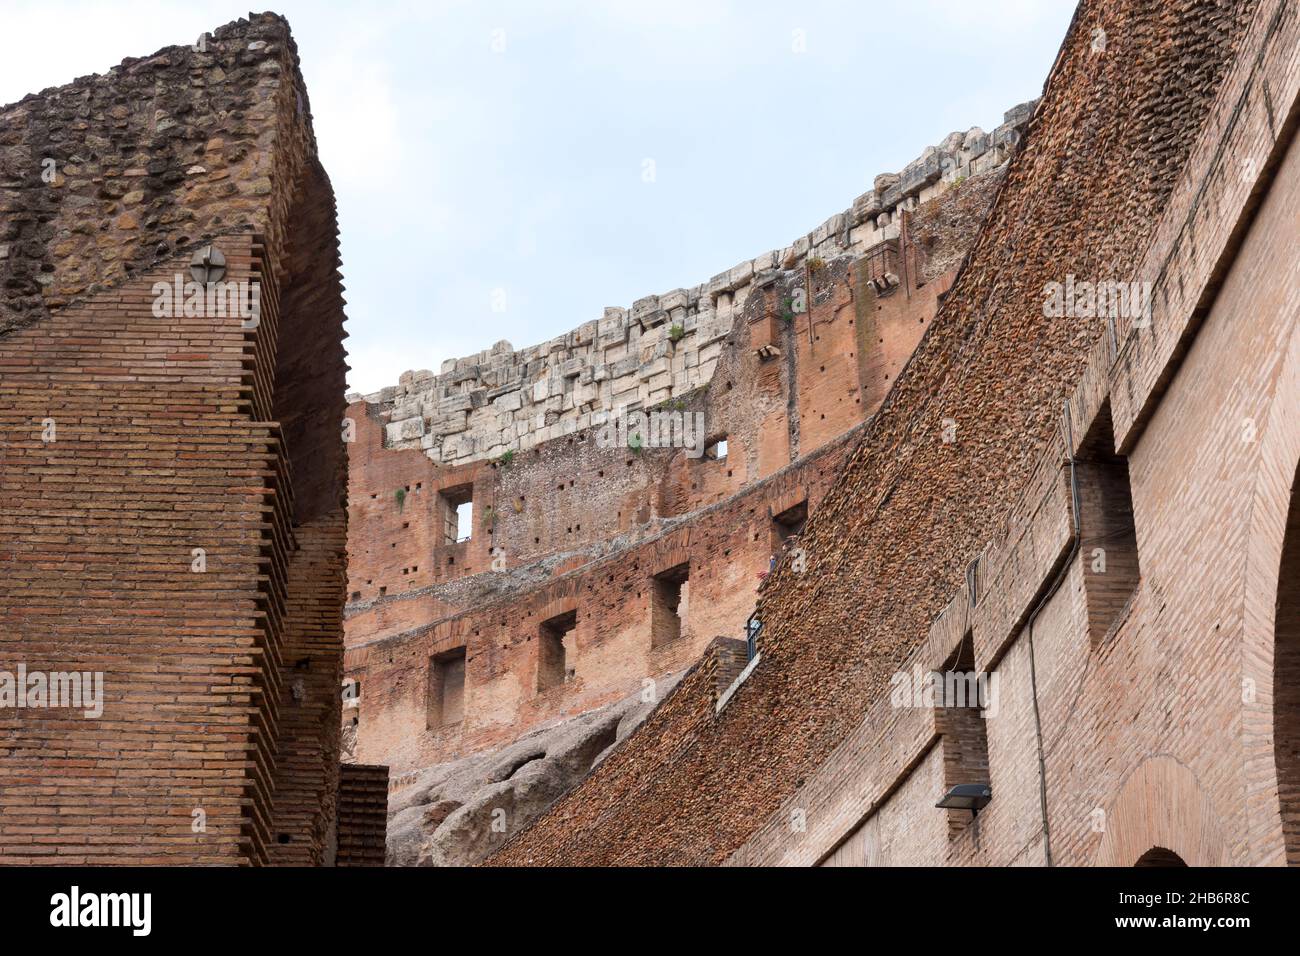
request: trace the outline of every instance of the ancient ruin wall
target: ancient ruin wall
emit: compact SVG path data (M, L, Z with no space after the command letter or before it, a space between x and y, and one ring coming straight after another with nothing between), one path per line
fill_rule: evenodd
M630 448L609 424L595 424L492 459L481 458L457 465L437 464L405 442L390 442L392 405L355 397L348 409L350 486L350 642L428 621L494 587L490 579L462 586L465 579L493 570L578 562L626 545L670 520L724 499L850 430L876 408L903 366L954 276L956 252L969 247L1006 167L996 167L947 187L935 182L928 201L898 214L899 237L874 246L869 253L772 271L758 280L717 348L711 381L652 408L691 419L696 442L727 440L726 467L701 459L701 449ZM458 502L472 502L473 525L458 531L453 513ZM668 342L673 363L689 362L687 345ZM418 614L411 608L415 597L428 598ZM407 597L399 610L386 598Z
M763 576L819 500L847 447L845 438L875 410L931 319L954 271L934 276L928 249L969 245L1003 173L993 168L901 215L899 242L883 242L870 254L782 272L757 282L723 343L712 385L661 407L706 422L698 438L727 439L725 457L691 456L683 448L633 448L603 441L600 427L589 428L498 460L439 467L417 450L383 447L381 410L362 400L349 407L352 421L347 672L363 689L348 717L356 759L387 762L399 786L420 768L515 740L525 733L634 693L644 679L682 671L718 635L741 635ZM538 687L540 626L550 618L576 613L562 686ZM455 722L430 716L442 660L465 654L463 705ZM475 519L468 540L456 541L448 494L473 501ZM660 604L665 573L680 578L681 604L668 616ZM789 306L798 289L808 303L795 314ZM913 228L931 241L911 242Z
M346 517L344 502L342 301L332 192L315 154L309 110L288 25L267 14L220 28L198 49L175 47L0 110L0 271L5 278L0 306L0 568L0 656L5 670L102 672L105 708L97 718L69 709L4 710L0 718L0 851L5 862L328 863L335 845ZM189 279L192 253L210 243L225 255L224 281L260 285L260 310L255 316L161 307L158 288Z
M31 95L0 110L0 331L31 324L59 308L127 281L218 234L270 228L277 189L281 200L288 185L281 176L274 182L274 141L288 52L285 39L232 24L213 32L205 51L176 46L143 58L128 58L107 73ZM306 112L305 93L291 105L300 113Z
M877 176L873 189L791 245L746 261L697 286L637 299L630 308L608 307L603 316L551 341L517 351L505 340L473 356L445 361L439 375L426 370L403 373L399 384L364 397L381 407L388 447L423 449L434 462L459 465L524 449L598 425L620 409L635 410L680 397L712 381L723 346L748 295L783 271L801 271L846 255L856 257L900 235L901 215L969 178L1003 164L1034 104L1027 102L1005 113L1004 123L989 134L978 128L952 133L898 173ZM932 258L924 282L954 268L966 248L959 243Z
M1223 77L1254 5L1198 2L1153 5L1125 0L1082 3L986 227L938 317L806 530L803 542L812 561L802 575L783 565L763 592L759 662L723 707L704 667L689 673L641 729L544 817L493 858L496 863L718 863L727 858L861 721L869 702L888 694L890 677L964 580L971 559L995 532L1008 506L1030 477L1104 323L1048 321L1042 310L1042 289L1068 268L1080 275L1128 276L1140 259ZM1095 37L1100 28L1109 38L1100 57Z
M1114 334L1097 341L1066 412L1066 427L1038 462L1039 475L980 557L970 588L961 587L904 667L939 668L963 644L980 668L1001 675L998 714L985 722L994 799L980 814L978 832L945 833L932 805L954 745L935 710L894 707L879 697L862 723L728 862L852 865L1028 863L1133 865L1156 847L1191 866L1297 863L1295 744L1300 718L1294 687L1297 625L1295 528L1300 525L1300 318L1291 292L1300 273L1300 66L1295 57L1300 24L1294 4L1259 4L1139 267L1154 283L1149 324L1118 316ZM788 824L792 807L801 807L809 826L796 835ZM1040 592L1051 593L1035 617L1025 615Z

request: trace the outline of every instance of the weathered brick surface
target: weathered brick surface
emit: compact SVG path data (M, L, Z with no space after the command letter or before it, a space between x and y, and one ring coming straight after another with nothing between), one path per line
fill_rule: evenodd
M336 866L384 866L388 784L388 767L349 763L341 766L338 797L338 832Z
M1115 825L1105 851L1086 845L1093 808L1108 802L1113 822L1147 821L1153 784L1164 783L1181 798L1197 789L1157 760L1158 725L1167 733L1170 696L1159 689L1173 641L1212 629L1225 579L1186 590L1188 615L1178 628L1142 607L1155 590L1168 601L1171 585L1149 576L1145 542L1165 525L1144 514L1143 481L1185 482L1189 471L1174 461L1144 464L1138 449L1130 461L1143 581L1127 620L1100 653L1135 655L1085 698L1096 712L1080 718L1071 682L1096 679L1101 664L1079 662L1090 645L1079 565L1034 620L1034 655L1020 625L1070 550L1073 522L1059 453L1042 454L1062 441L1061 412L1106 329L1100 319L1048 319L1043 310L1043 289L1066 274L1132 280L1166 207L1182 197L1194 149L1230 65L1252 60L1239 49L1255 4L1100 2L1082 3L985 227L938 315L806 530L807 572L781 567L760 598L762 660L721 713L715 714L706 676L693 670L641 729L544 817L492 858L497 863L718 863L737 853L737 862L817 862L837 848L857 862L1043 862L1032 686L1037 682L1042 727L1066 734L1047 771L1047 804L1069 821L1051 833L1059 862L1124 861L1130 843L1154 836ZM917 653L944 662L967 628L948 623L917 649L942 607L957 616L968 565L994 539L974 578L982 594L974 610L975 666L1003 675L1002 716L988 722L987 741L995 798L976 826L953 832L933 803L942 792L945 745L929 711L888 707L889 678ZM1184 701L1187 744L1223 724L1194 704L1232 699L1222 684L1237 677L1211 655L1198 672L1208 679ZM1219 860L1232 843L1215 848L1215 827L1194 822L1183 850L1196 861ZM1208 795L1229 792L1232 761L1214 754L1200 785ZM1115 749L1116 694L1141 707L1147 726L1119 709L1125 740ZM1191 500L1173 492L1146 508L1168 521ZM1146 696L1125 697L1134 672L1144 675ZM1210 460L1216 446L1187 436L1186 445ZM1235 783L1240 819L1242 806L1239 745ZM805 829L790 827L793 809L804 810ZM1143 617L1150 622L1141 635L1124 630ZM1096 780L1094 792L1075 791L1077 780ZM956 424L955 440L945 441L945 418ZM1097 375L1083 377L1095 399ZM1092 776L1067 769L1087 762ZM1294 475L1294 458L1277 472Z
M932 274L928 250L946 256L971 241L1003 170L995 167L903 214L904 224L925 223L925 245L902 238L902 254L801 263L756 282L720 350L711 385L657 408L697 420L700 442L727 439L726 457L694 456L681 448L627 448L594 427L515 451L506 459L437 466L417 451L386 446L383 409L365 400L349 406L356 439L348 444L350 474L348 676L362 681L355 758L391 764L397 774L515 739L531 729L637 692L643 680L683 670L719 635L739 637L774 557L797 545L773 519L788 512L815 508L849 447L849 436L879 404L930 322L955 273ZM434 658L461 647L467 656L464 719L451 724L429 719ZM538 691L539 628L549 617L574 611L578 617L564 682ZM446 489L472 487L474 521L469 541L448 543ZM657 574L684 575L677 613L667 612ZM891 270L897 283L877 288L870 283Z
M318 161L294 45L283 19L265 14L215 31L204 53L177 47L0 110L0 223L7 249L0 346L0 669L102 671L106 703L99 719L59 709L0 709L0 859L5 862L174 863L325 862L334 840L346 528L344 501L342 301L332 192ZM240 315L155 314L156 284L188 279L191 252L210 240L227 258L225 281L260 282L260 321L246 324ZM58 181L42 184L37 157L47 151L60 160Z
M1052 862L1131 865L1158 846L1193 864L1262 864L1296 860L1295 661L1295 478L1300 457L1297 315L1293 298L1300 157L1294 138L1296 95L1294 10L1262 4L1173 194L1159 234L1187 218L1239 163L1214 144L1273 131L1236 205L1218 205L1219 222L1196 236L1197 254L1219 264L1178 295L1211 304L1187 355L1165 365L1159 398L1131 444L1130 472L1141 580L1133 594L1124 535L1115 534L1126 504L1093 478L1095 456L1113 441L1108 402L1128 381L1135 337L1180 337L1189 316L1171 312L1129 332L1125 349L1100 340L1069 404L1073 445L1062 444L1042 460L1050 468L1077 454L1081 503L1079 527L1047 534L1040 548L992 546L980 561L982 594L1020 593L974 616L981 657L1003 676L1000 714L987 722L994 803L980 816L980 840L889 843L887 836L903 820L918 837L933 828L937 783L902 765L935 741L895 737L900 757L892 766L866 747L872 714L786 804L803 808L810 826L796 835L778 812L730 860L735 863L1038 863ZM1059 591L1023 629L1034 589L1046 586L1073 533L1081 546ZM1030 493L1012 511L1008 530L1046 512L1068 519L1068 498ZM1268 87L1279 112L1239 110L1243 73L1256 89ZM950 641L967 596L959 593L931 634ZM1032 708L1040 709L1046 786L1040 793ZM1122 562L1097 574L1092 547L1101 543ZM1115 619L1109 628L1098 627L1098 608ZM877 726L891 717L877 705ZM1127 434L1121 419L1113 438Z
M927 275L928 250L902 241L905 257L885 258L886 271L865 270L851 257L783 270L756 284L720 350L711 386L658 407L692 421L701 445L726 438L725 457L696 457L679 448L626 448L600 428L575 432L492 461L440 467L410 450L387 447L382 411L364 400L349 406L357 437L350 445L350 590L347 674L364 689L356 706L346 711L346 758L384 762L395 768L392 787L399 791L418 781L420 769L514 741L529 733L630 696L662 693L663 679L689 667L702 653L716 707L747 664L746 641L716 635L740 635L774 557L797 546L798 529L840 467L864 416L874 410L930 320L953 273ZM951 233L933 232L947 252L970 242L1001 168L977 176L975 186L938 193L904 220L953 223ZM448 487L473 500L475 516L469 540L448 544ZM517 806L509 825L515 830L545 808L535 801ZM454 706L445 696L451 660L457 661ZM873 356L874 364L858 361L859 350Z
M761 573L767 570L772 552L772 514L804 499L814 508L851 445L845 438L734 497L625 549L515 591L503 591L481 605L398 634L351 645L347 653L347 675L362 682L355 758L364 761L384 760L398 774L515 739L528 729L638 692L645 677L655 678L687 668L717 634L738 635L755 602ZM430 659L463 645L467 650L464 721L449 727L427 725ZM542 622L575 609L578 613L573 652L566 664L575 672L562 686L539 693L536 682L539 629ZM655 646L652 641L652 576L687 562L691 570L680 638Z
M265 17L216 29L204 51L172 46L146 58L128 58L108 73L38 93L0 109L0 331L37 321L53 310L130 278L197 244L202 238L267 225L274 195L289 186L275 168L277 151L266 149L260 134L283 120L286 70L294 53L282 21Z

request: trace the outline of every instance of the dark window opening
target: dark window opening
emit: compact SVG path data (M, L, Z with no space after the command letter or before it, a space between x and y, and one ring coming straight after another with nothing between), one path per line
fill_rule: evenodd
M705 451L705 457L712 460L723 460L727 457L728 449L728 445L726 436L722 436L706 444Z
M945 793L958 785L990 784L987 733L981 698L981 683L974 667L973 635L968 631L957 649L942 670L942 693L936 685L935 708L935 727L941 735ZM964 809L947 809L950 836L955 835L967 827L974 818L970 810Z
M654 576L651 591L651 647L658 647L681 638L685 616L688 606L689 563L683 563Z
M540 623L536 688L540 692L561 686L574 674L566 664L573 649L573 636L577 622L577 611L573 610Z
M429 667L428 702L428 715L427 726L431 729L448 726L461 722L464 717L464 703L466 652L465 647L459 647L431 657Z
M1107 405L1099 414L1077 457L1075 471L1079 510L1080 556L1083 577L1089 634L1094 647L1106 638L1121 619L1139 583L1140 572L1128 460L1114 451L1110 410Z
M806 500L788 508L772 518L772 526L773 550L779 552L789 539L796 538L802 534L807 520L808 512Z

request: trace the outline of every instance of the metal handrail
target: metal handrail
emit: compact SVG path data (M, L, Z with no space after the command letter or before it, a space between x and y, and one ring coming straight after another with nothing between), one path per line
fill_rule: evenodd
M746 632L747 654L747 660L752 661L755 657L757 653L757 639L762 627L761 621L758 618L756 611L748 618L745 626Z

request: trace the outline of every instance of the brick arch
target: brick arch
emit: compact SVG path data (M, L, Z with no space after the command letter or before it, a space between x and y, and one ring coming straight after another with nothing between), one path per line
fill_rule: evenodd
M534 628L541 623L558 616L572 612L578 612L580 623L583 618L578 596L573 593L572 582L566 581L560 593L553 596L543 604L538 607L535 614L527 620L527 626Z
M1186 862L1177 854L1163 847L1153 847L1135 861L1134 866L1148 868L1187 867Z
M1243 693L1242 722L1244 758L1243 777L1247 831L1247 858L1236 862L1249 865L1284 865L1288 856L1283 833L1275 743L1274 687L1279 589L1288 524L1297 520L1296 494L1300 469L1300 327L1294 322L1266 417L1259 430L1259 451L1248 526L1240 670L1251 694ZM1300 718L1293 707L1288 719L1295 724Z
M654 555L654 564L650 570L655 575L691 561L692 556L690 541L689 529L684 529L686 533L681 533L664 539L661 543L657 544Z
M1192 771L1168 755L1157 755L1146 759L1130 773L1119 793L1106 809L1105 833L1093 859L1094 865L1129 867L1149 858L1154 847L1176 856L1191 866L1220 866L1229 862L1221 820Z

